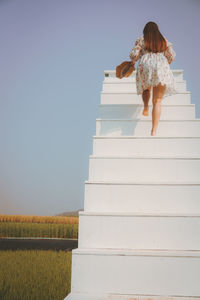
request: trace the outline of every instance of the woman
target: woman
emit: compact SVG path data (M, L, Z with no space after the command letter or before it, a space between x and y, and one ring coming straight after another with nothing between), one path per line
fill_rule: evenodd
M153 105L152 114L152 124L151 135L155 137L161 112L161 104L162 98L176 93L174 77L169 65L175 58L176 54L172 47L172 43L168 42L168 41L160 32L157 24L153 22L148 22L145 26L143 30L143 35L138 38L137 39L133 48L129 56L132 61L133 66L138 59L138 65L136 73L136 80L137 94L142 94L144 105L143 115L148 116L148 104L150 97L150 91L153 86L153 94L152 101Z

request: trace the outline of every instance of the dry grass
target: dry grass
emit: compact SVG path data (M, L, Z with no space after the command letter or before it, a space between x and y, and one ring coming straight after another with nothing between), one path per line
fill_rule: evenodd
M58 252L50 250L18 250L14 251L10 250L0 251L0 299L9 300L63 300L69 293L71 289L71 263L72 255L71 251L67 252L63 251Z
M0 217L0 222L12 222L31 223L41 223L60 224L78 224L79 221L78 216L43 216L25 215L5 215L1 214Z

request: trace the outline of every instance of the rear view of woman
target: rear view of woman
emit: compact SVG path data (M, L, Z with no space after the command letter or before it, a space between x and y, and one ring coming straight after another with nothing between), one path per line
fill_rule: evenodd
M151 89L153 89L152 102L153 106L152 113L152 124L151 135L155 137L161 112L161 104L162 98L176 93L174 77L169 65L175 58L176 54L172 47L172 43L169 42L160 32L157 24L153 22L148 22L145 26L143 30L143 35L136 39L135 45L134 45L129 56L132 61L133 66L137 60L138 64L136 74L136 81L137 95L142 94L142 98L144 103L143 115L148 116L148 104L150 97Z

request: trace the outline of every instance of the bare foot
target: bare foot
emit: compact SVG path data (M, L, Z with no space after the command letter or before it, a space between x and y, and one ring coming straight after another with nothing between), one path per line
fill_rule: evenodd
M146 116L148 116L148 110L149 110L148 106L146 107L144 107L143 111L143 115Z
M156 136L156 131L152 129L151 132L151 136Z

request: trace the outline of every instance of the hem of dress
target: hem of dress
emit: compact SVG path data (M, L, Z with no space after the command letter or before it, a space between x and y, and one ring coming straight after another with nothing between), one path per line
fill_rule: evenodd
M158 85L160 82L162 86L163 85L166 85L166 88L162 98L164 98L168 96L171 96L178 93L178 92L173 84L173 86L168 85L164 82L161 80L160 80L158 81L154 84L152 85L153 84L149 84L146 86L145 86L143 90L138 92L137 90L137 94L139 95L142 95L143 91L148 88L149 85L152 87L154 87Z
M174 91L166 93L165 92L162 98L169 97L167 96L172 96L178 93L178 91L174 90ZM137 92L137 95L142 95L143 92Z

